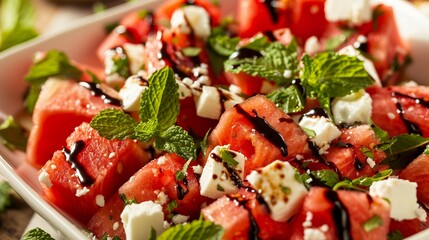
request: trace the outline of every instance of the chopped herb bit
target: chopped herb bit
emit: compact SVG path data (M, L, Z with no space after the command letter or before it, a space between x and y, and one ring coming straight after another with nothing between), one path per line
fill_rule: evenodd
M304 127L301 126L301 129L310 137L308 138L312 138L316 137L316 132L314 130Z
M135 204L138 202L134 199L128 199L125 194L124 195L123 193L119 195L120 199L124 202L124 206L134 204Z
M220 148L220 154L222 159L227 165L235 167L236 166L239 164L234 158L233 154L226 148Z
M355 30L353 29L348 29L348 28L342 30L341 34L335 36L327 40L326 45L326 51L333 51L337 50L337 48L341 47L355 32Z
M157 239L160 240L164 240L173 239L178 240L197 239L218 240L222 239L224 231L222 227L209 221L201 220L195 220L190 223L176 225L168 229L160 235Z
M182 49L183 54L188 57L194 57L199 55L202 49L198 47L187 47Z
M201 150L204 158L206 157L208 146L208 137L210 134L211 133L211 129L209 129L206 133L203 139L200 143Z
M42 229L38 227L33 229L32 229L23 235L22 240L55 240L51 235Z
M294 85L289 85L291 86L274 91L271 93L267 95L267 98L272 101L275 105L286 113L295 113L300 111L304 109L305 105L305 97L301 91L300 91L299 87Z
M292 192L291 191L290 187L284 186L280 184L279 186L282 192L288 195Z
M224 192L225 190L219 183L217 186L217 190L220 191Z
M151 228L151 232L150 233L149 240L156 240L157 239L157 235L156 231L152 226Z
M404 239L404 238L401 232L397 230L394 231L389 233L388 232L387 239L390 240L400 240Z
M169 204L168 202L167 209L170 213L174 211L178 206L177 202L175 200L171 201Z
M344 180L335 184L335 185L332 190L345 189L349 189L353 190L364 191L364 187L370 187L373 182L382 180L388 177L392 174L393 170L392 169L388 169L378 173L371 177L360 177L353 180L347 179Z
M179 181L180 181L184 180L187 174L187 170L191 161L192 161L192 159L188 159L190 160L187 160L183 167L181 171L177 171L175 175L176 179Z
M361 147L360 150L362 153L363 154L367 157L373 159L374 159L374 154L372 150L367 147Z
M20 150L24 151L26 150L27 140L28 140L24 131L16 122L12 116L8 116L0 125L0 142L1 142L7 147L11 150L17 149Z
M362 226L366 232L369 232L383 225L383 221L381 217L379 215L375 215L362 224Z

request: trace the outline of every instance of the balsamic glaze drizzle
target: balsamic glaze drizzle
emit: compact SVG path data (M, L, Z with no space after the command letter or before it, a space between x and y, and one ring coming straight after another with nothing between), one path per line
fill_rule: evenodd
M231 54L230 59L234 59L239 60L249 58L258 58L263 56L259 51L248 48L241 48Z
M364 167L364 164L357 158L355 158L353 162L354 167L357 171L361 171Z
M408 132L409 133L422 134L422 133L418 125L413 123L404 117L405 113L405 111L402 106L402 104L398 101L396 101L395 105L396 105L399 116L406 127ZM424 99L416 98L403 94L395 92L392 92L391 95L393 98L400 97L411 99L412 99L418 104L420 104L426 107L429 107L429 102L425 101Z
M94 96L100 96L103 100L105 103L114 105L119 106L121 106L121 101L118 99L112 97L105 93L101 88L99 84L92 82L86 82L83 81L79 82L79 85L91 91L91 94Z
M263 1L265 5L270 13L272 19L274 23L277 23L279 20L279 16L275 7L275 5L274 5L276 0L265 0Z
M253 215L251 210L247 205L250 200L251 199L246 199L246 197L239 194L229 194L225 196L227 196L229 200L232 200L235 204L236 206L240 206L244 208L244 209L248 211L250 226L248 233L248 239L256 240L260 240L259 234L260 230L258 225Z
M238 104L234 106L238 113L245 116L254 126L256 131L257 131L269 141L278 148L279 148L283 156L287 156L288 154L288 147L282 135L278 132L263 118L259 117L255 109L251 111L256 115L252 116L247 112L239 105Z
M321 155L319 153L319 149L312 141L308 141L308 145L313 155L314 156L323 164L327 166L336 173L340 179L342 179L342 175L341 172L334 163L329 161Z
M335 225L336 223L337 231L337 235L338 239L347 240L352 239L351 236L351 225L347 208L344 205L339 198L337 192L331 190L327 190L325 194L325 196L333 205L332 214Z
M211 152L210 157L213 158L215 161L223 163L223 165L227 170L228 171L228 175L233 182L236 187L240 188L243 186L242 181L236 169L235 169L229 165L219 156Z
M183 200L186 195L189 191L188 183L188 179L185 177L182 181L184 186L181 185L183 184L178 183L177 186L177 196L179 200Z
M77 160L77 156L83 149L85 145L84 141L80 140L78 141L77 141L72 145L70 150L69 150L65 147L63 147L62 151L65 157L67 162L71 163L71 167L75 170L79 180L80 181L82 185L88 186L92 185L95 181L86 171L83 165L80 164Z

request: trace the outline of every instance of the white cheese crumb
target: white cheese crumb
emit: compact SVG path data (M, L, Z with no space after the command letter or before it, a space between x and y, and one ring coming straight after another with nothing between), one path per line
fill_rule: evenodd
M116 154L115 152L111 152L108 156L108 158L113 158L117 155Z
M76 195L78 197L80 197L87 194L90 190L86 187L81 188L83 189L77 189L76 192L75 196Z
M58 167L54 164L51 164L50 166L52 170L54 170Z
M100 207L104 207L105 205L105 200L103 195L97 195L96 198L96 204Z
M117 230L119 226L119 222L115 222L112 227L113 231L116 231Z
M320 50L320 45L317 37L316 36L312 36L306 40L304 50L305 48L305 53L312 55L316 53Z
M348 1L340 0L326 0L325 5L325 15L327 20L331 22L343 21L347 21L352 25L359 25L363 23L368 22L372 19L372 10L370 0L346 0Z
M303 227L306 228L311 227L312 225L313 213L309 211L307 211L306 214L306 218L304 222L302 224Z
M162 191L160 191L157 195L157 202L162 205L166 204L168 200L168 196Z
M376 163L373 159L368 157L366 160L367 164L372 168L374 168L376 164Z
M347 124L362 123L366 124L370 122L371 118L372 108L372 99L369 94L364 91L365 90L361 90L354 93L341 97L336 98L332 101L331 105L335 123L338 124L345 123Z
M177 214L173 216L172 221L175 225L180 224L182 224L188 221L189 217L189 216L178 214Z
M203 169L201 165L196 165L198 166L192 166L193 172L196 174L202 174Z
M325 235L320 229L316 228L305 228L304 231L304 240L325 240L327 239Z
M47 188L51 188L52 186L52 182L51 182L49 174L44 170L42 170L39 174L38 179L40 183L44 184Z

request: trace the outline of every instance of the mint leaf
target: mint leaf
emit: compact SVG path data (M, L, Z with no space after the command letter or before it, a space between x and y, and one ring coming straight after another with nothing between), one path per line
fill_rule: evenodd
M180 224L170 228L160 235L157 239L160 240L166 240L171 239L180 240L195 239L218 240L222 239L224 231L221 226L208 221L202 220L195 220L190 223L186 224Z
M366 221L362 224L363 229L367 232L369 232L383 225L383 221L381 217L380 216L375 214L375 215Z
M227 33L226 26L230 23L226 22L226 23L212 29L211 35L208 37L206 46L208 54L210 60L210 64L216 76L219 76L223 69L224 61L226 61L229 56L235 51L238 44L240 40L238 37L231 38Z
M134 204L138 203L137 202L134 198L132 199L128 199L124 193L120 193L122 194L119 194L119 198L123 201L124 205L124 206Z
M393 170L392 169L388 169L378 173L371 177L360 177L353 180L347 179L344 180L335 184L335 185L332 190L345 189L351 189L360 191L364 191L364 188L361 187L370 187L373 182L382 180L388 177L392 174Z
M384 151L388 156L380 163L385 164L394 169L403 169L413 160L425 150L425 146L429 143L429 138L425 138L419 135L415 134L406 134L402 135L396 136L391 139L376 146L376 149Z
M330 99L336 97L342 97L365 88L373 83L373 81L364 68L363 62L355 57L352 57L331 52L325 52L314 56L314 59L307 55L304 56L302 60L304 67L301 78L303 87L304 85L308 97L318 99L322 107L331 115L330 106Z
M220 154L223 161L228 165L234 167L238 165L239 164L234 158L232 153L226 148L220 148Z
M334 187L335 184L338 183L339 179L338 174L331 170L318 170L316 171L311 171L312 176L313 176L323 183L327 186L332 187L330 188Z
M387 238L389 240L400 240L404 239L403 235L402 234L399 230L394 230L396 231L390 232L388 233Z
M297 86L293 85L289 86L275 91L267 95L267 98L272 101L275 105L286 113L295 113L300 111L304 109L305 105L305 97Z
M204 158L206 157L208 146L208 138L211 132L211 129L209 129L206 133L203 139L200 143L201 150Z
M123 140L127 138L136 139L135 132L135 128L138 126L136 121L127 114L117 109L106 109L101 111L91 120L90 125L93 128L97 130L100 135L108 139L118 139Z
M49 50L43 58L39 60L30 68L29 73L25 76L25 80L32 84L39 84L43 83L50 77L70 78L79 80L82 75L82 71L81 71L71 63L67 55L63 52L56 50Z
M34 28L28 28L18 27L11 31L6 31L2 33L2 35L0 47L0 51L2 51L6 49L14 46L34 38L39 35L38 34Z
M254 58L236 58L228 59L224 64L225 71L237 74L243 72L253 76L258 76L274 82L279 85L284 85L290 82L294 76L298 73L298 63L296 43L293 41L288 47L278 42L269 43L265 49L261 51L262 57ZM290 74L284 74L290 71Z
M338 35L334 36L330 38L326 41L326 47L325 51L333 51L338 50L336 49L340 47L356 32L354 29L350 29L346 28L347 29L342 29L342 32Z
M142 95L140 105L140 119L144 122L148 121L155 117L158 121L159 130L162 131L175 124L179 110L179 106L178 85L175 80L174 73L170 68L166 67L153 73L149 79L148 78L149 87Z
M24 106L28 113L32 113L36 104L38 98L41 90L42 84L31 84L24 100Z
M261 34L254 37L252 37L248 43L241 48L247 48L258 51L264 50L267 46L269 42L267 37Z
M12 116L8 116L0 125L0 141L7 147L12 150L16 149L24 151L26 150L27 140L28 140L24 131L21 127L17 124Z
M389 137L388 133L376 125L371 120L371 127L373 130L376 136L379 140L380 142L384 142L389 140Z
M159 134L158 129L158 124L157 119L153 118L154 119L151 119L146 122L140 122L135 128L135 133L138 140L145 142L149 142L151 139Z
M22 236L22 240L55 240L50 234L46 232L42 229L38 227L33 229L32 229L28 232L23 235L25 236Z
M177 171L175 175L176 179L179 181L180 181L184 180L187 174L187 170L189 166L190 162L191 164L192 159L188 159L190 160L187 160L183 167L181 171Z
M11 187L8 182L4 181L1 183L0 184L0 212L4 212L6 208L11 206Z
M172 126L164 131L163 130L155 141L155 147L159 149L159 150L163 150L169 152L173 152L185 159L196 159L196 147L192 137L184 130L178 126Z

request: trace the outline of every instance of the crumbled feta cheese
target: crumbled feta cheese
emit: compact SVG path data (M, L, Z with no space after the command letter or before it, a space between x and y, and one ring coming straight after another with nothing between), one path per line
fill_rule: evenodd
M132 112L134 111L138 111L140 106L140 100L142 92L146 90L148 87L146 83L147 82L142 82L142 78L138 76L134 75L128 78L125 82L124 86L120 89L119 93L119 97L122 99L122 103L124 110Z
M269 207L271 218L276 221L283 222L291 218L299 209L307 193L307 190L303 183L297 180L295 169L288 162L284 162L277 160L261 169L252 171L246 178L255 190L261 194Z
M154 228L158 236L160 234L164 231L164 216L161 205L155 203L151 201L146 201L138 204L134 204L126 205L120 216L125 230L126 239L130 240L134 240L149 239L151 233L151 229Z
M323 231L317 228L305 228L304 230L304 234L303 239L306 240L325 240L327 239Z
M157 195L157 202L162 205L166 204L168 201L168 196L162 191L160 191Z
M100 207L104 207L105 205L105 200L103 195L97 195L95 200L97 205Z
M194 97L196 104L197 114L198 116L213 119L219 119L220 115L222 114L222 110L226 110L232 107L236 104L242 102L244 99L240 96L224 89L218 87L208 86L202 86L201 93L199 96Z
M330 142L335 139L341 135L341 131L328 119L326 117L320 116L313 117L303 116L299 123L300 126L315 131L315 137L309 139L314 143L321 149L325 149Z
M317 37L316 36L312 36L306 40L304 50L305 48L305 53L312 55L320 51L320 45Z
M128 58L130 73L133 74L137 74L140 70L144 69L145 63L145 59L144 54L145 50L143 44L137 44L125 43L123 46Z
M113 158L117 155L116 154L115 152L111 152L108 156L108 158Z
M192 93L191 86L193 82L192 80L188 78L185 78L181 81L177 79L176 78L176 83L177 83L179 87L178 89L179 99L182 100L184 99L192 96ZM190 80L190 84L189 82Z
M391 205L390 214L391 218L399 221L418 218L421 221L426 221L426 212L421 208L417 202L417 183L406 180L395 178L387 178L389 179L374 182L370 187L369 194L374 197L387 198Z
M200 180L200 184L201 188L200 191L201 195L211 198L215 199L220 197L226 194L236 193L239 189L236 181L242 181L244 176L244 163L246 158L243 154L229 149L228 145L224 146L217 146L212 150L208 156L208 159L203 169ZM230 152L233 158L237 163L235 166L227 164L222 158L221 150L223 150ZM240 179L235 179L237 177Z
M52 187L52 182L51 182L49 174L44 170L41 170L38 177L39 182L43 184L48 188Z
M51 164L50 167L53 171L54 170L58 167L54 164Z
M390 112L388 113L387 114L388 118L392 120L395 119L395 114L391 112Z
M232 84L229 86L229 91L232 93L237 94L237 95L242 93L242 90L239 86Z
M368 157L366 160L367 164L372 168L374 168L376 164L376 163L373 159Z
M175 225L180 224L182 224L188 221L189 217L189 216L178 214L177 214L173 216L172 221Z
M192 5L188 5L178 9L173 12L170 22L172 29L178 29L182 33L189 34L193 31L194 35L200 38L205 39L209 36L211 31L210 21L210 17L205 9L199 6Z
M193 172L196 174L202 174L203 169L201 165L196 165L198 166L192 166Z
M303 221L302 225L304 228L308 228L312 226L313 213L309 211L307 211L306 214L306 218L304 222ZM310 177L309 179L311 179Z
M80 197L86 194L90 191L87 187L83 187L82 189L77 189L76 192L75 196L76 195L78 197Z
M372 10L370 0L346 0L348 1L340 0L326 0L325 5L325 15L327 20L331 22L346 21L353 25L359 25L363 23L368 22L372 20Z
M116 231L119 227L119 222L114 222L114 224L112 226L113 231Z
M338 124L344 123L347 124L353 124L358 122L367 124L370 123L371 118L372 106L372 99L369 94L363 90L347 95L343 97L339 97L334 99L331 104L332 111L335 123Z

